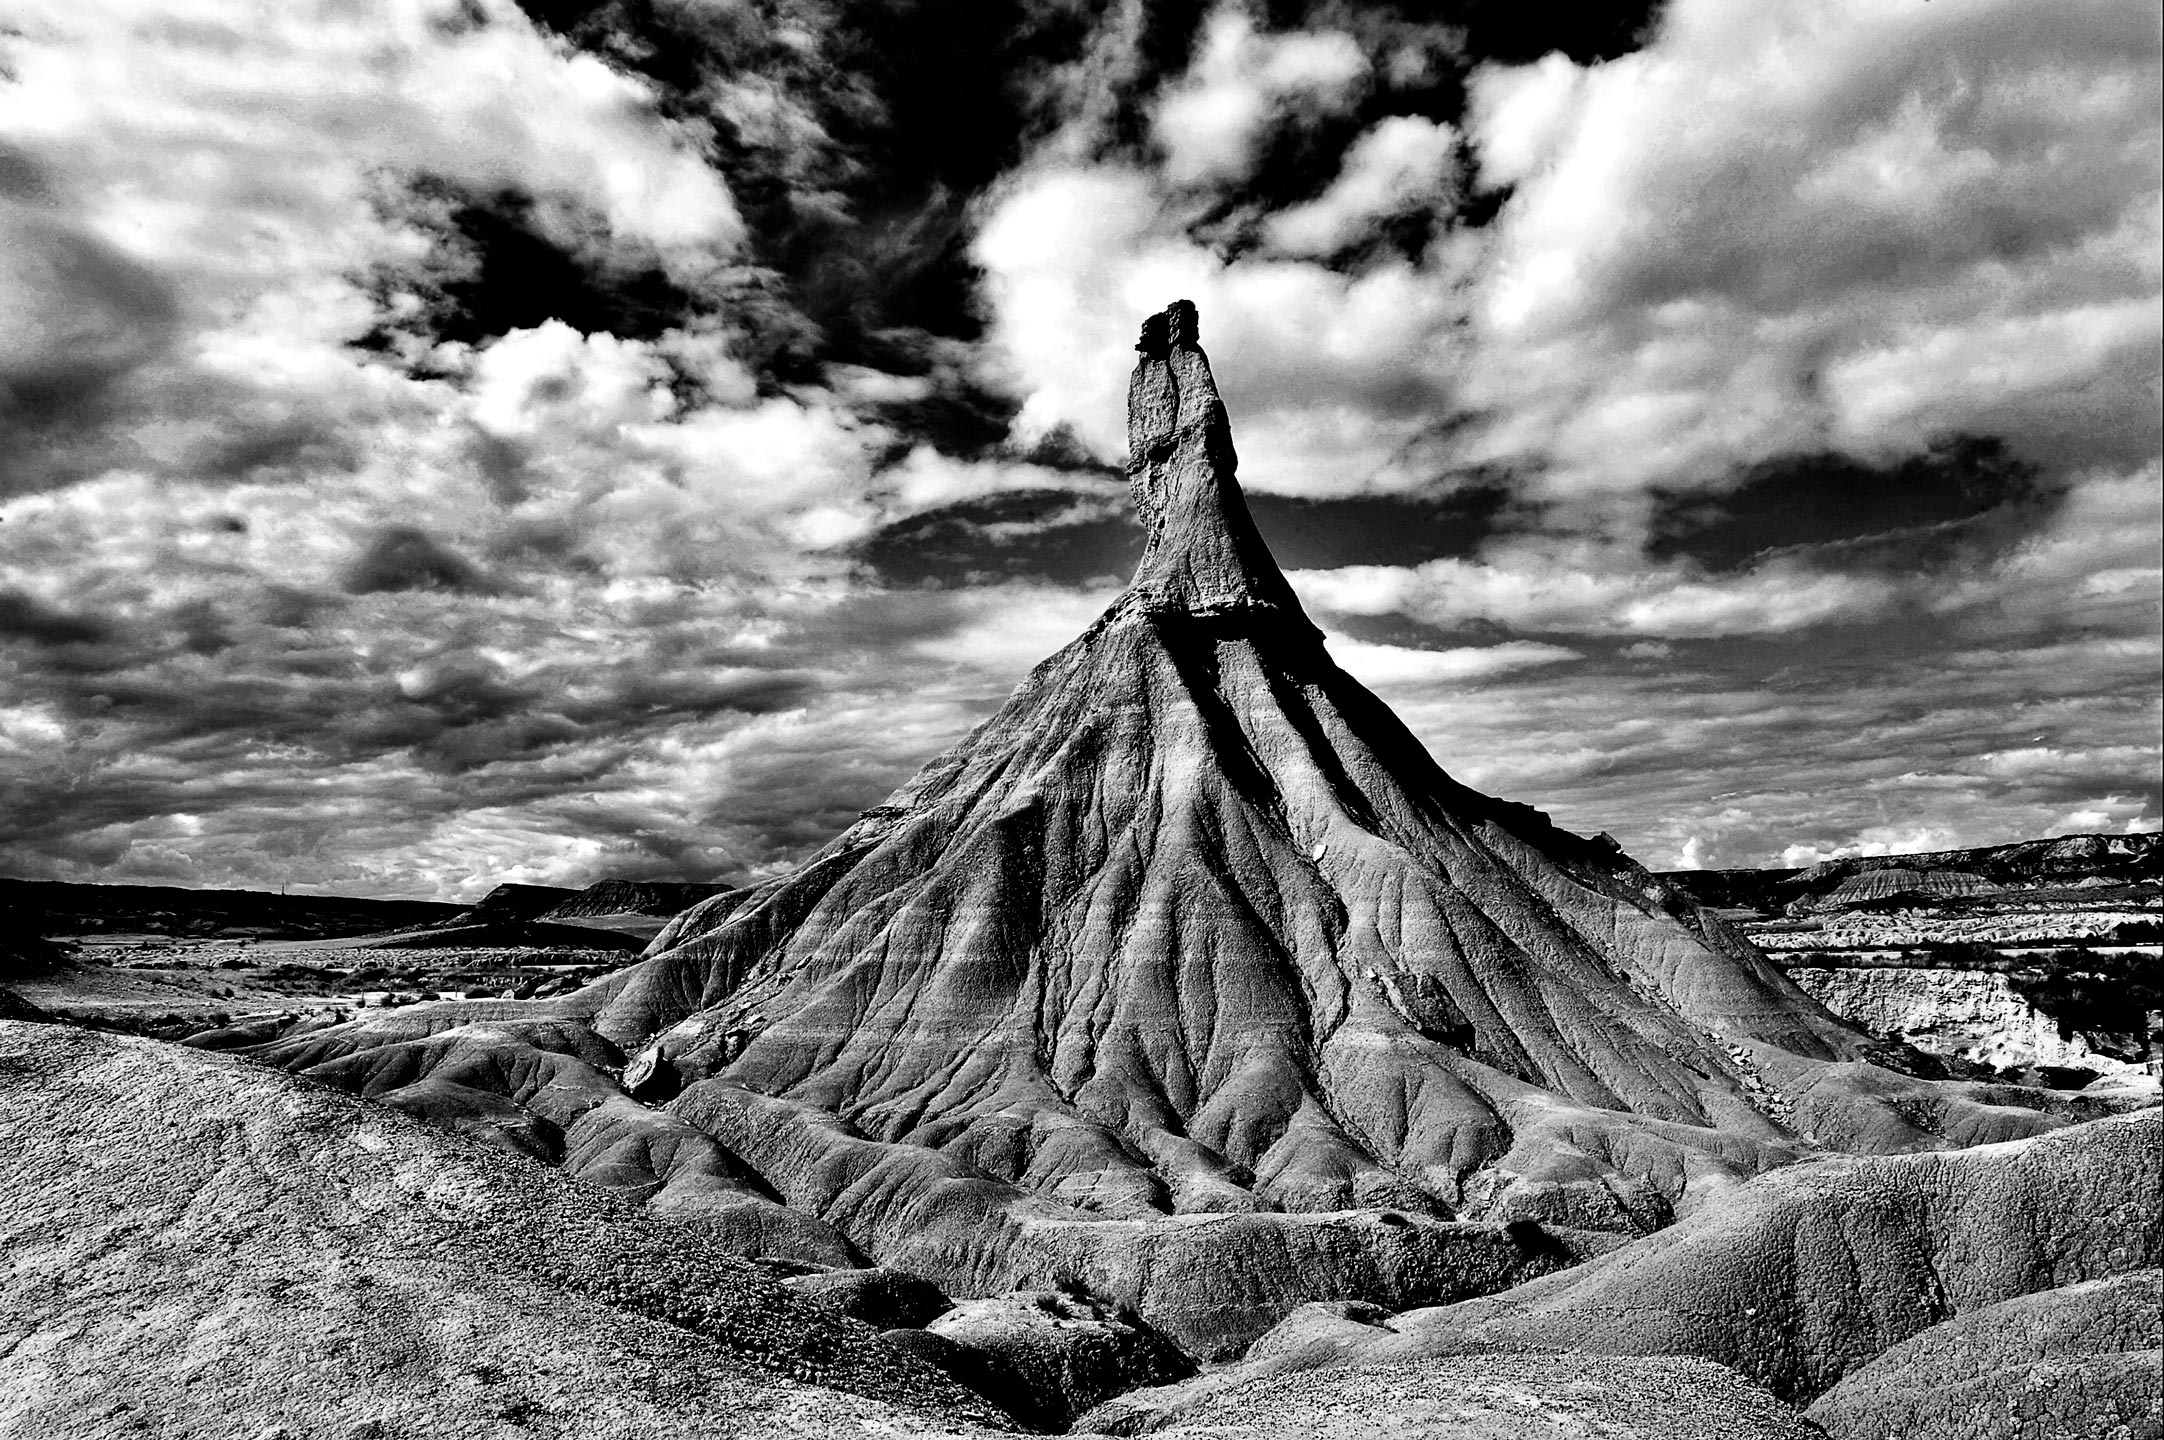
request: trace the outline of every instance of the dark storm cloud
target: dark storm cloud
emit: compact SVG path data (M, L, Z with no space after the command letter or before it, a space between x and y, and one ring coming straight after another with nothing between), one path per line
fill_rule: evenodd
M1768 314L1783 314L1832 292L1902 289L1931 274L1961 273L1982 264L2014 266L2070 248L2119 220L2127 193L2154 182L2153 155L2129 113L2094 131L2079 151L2068 151L2018 113L2019 102L1994 83L2014 50L2031 64L2064 66L2070 71L2154 65L2156 25L2129 6L2089 10L2071 27L2035 11L2001 13L1989 24L1942 36L1942 43L1882 55L1878 66L1839 85L1838 101L1810 116L1811 131L1781 136L1775 145L1736 151L1692 178L1706 199L1658 218L1650 243L1618 254L1601 290L1618 307L1649 308L1713 290ZM2016 180L1989 188L1940 181L1919 193L1888 193L1861 174L1850 177L1851 206L1815 206L1806 199L1818 187L1801 183L1819 158L1870 137L1922 129L1935 147ZM1937 102L1926 117L1915 113L1919 96Z
M1505 483L1477 480L1454 486L1442 495L1402 494L1319 498L1256 493L1248 499L1257 526L1282 565L1290 569L1328 569L1357 564L1416 565L1439 558L1462 558L1476 555L1491 536L1521 526L1523 517L1511 516L1512 490Z
M852 711L882 690L923 692L926 677L911 648L957 634L983 616L973 596L839 594L807 606L779 598L715 611L694 592L672 591L666 603L563 615L536 597L498 596L484 617L461 590L426 582L437 561L413 561L410 535L372 547L400 584L353 597L277 594L226 607L193 600L136 617L124 626L12 594L0 602L0 621L22 638L7 655L9 700L69 734L81 763L69 773L17 777L0 862L22 873L76 874L127 853L131 874L187 874L175 856L231 857L269 853L244 832L275 814L282 834L313 833L333 851L378 824L409 835L413 826L468 826L476 814L547 811L587 793L569 836L606 835L637 851L632 874L718 873L739 853L768 860L800 840L800 829L872 802L970 718L945 699L930 704L931 731L910 713L920 696L884 706L881 741L866 746L853 720L837 728L787 720L793 712ZM703 736L681 762L698 769L698 748L778 720L786 759L747 754L730 762L735 782L779 787L701 838L684 807L702 804L698 782L653 767L692 736ZM598 652L564 634L609 626L614 642ZM326 811L371 816L341 837ZM769 834L773 814L802 804L801 816ZM641 797L649 773L661 790ZM748 623L758 642L736 639Z
M0 590L0 637L23 640L42 646L53 646L92 643L108 638L113 628L102 619L58 610L16 589Z
M180 302L166 278L87 229L66 205L42 163L18 150L0 153L0 292L6 292L5 324L12 333L0 340L0 497L63 483L91 469L110 448L95 431L121 407L129 378L168 350L180 320Z
M349 436L323 417L310 414L236 416L229 429L217 435L193 455L197 472L210 479L225 481L250 481L331 474L354 469L361 460Z
M1161 91L1190 68L1216 6L1189 2L1131 6L1112 0L977 0L941 7L936 25L922 6L900 0L767 16L750 8L522 0L531 18L590 53L653 82L663 111L710 128L714 155L748 224L750 257L780 281L782 306L737 312L775 372L798 380L835 361L916 373L914 334L974 341L982 332L978 273L968 254L970 208L992 183L1083 110L1102 112L1087 145L1093 159L1144 159L1152 152L1151 113ZM1477 1L1444 6L1275 3L1257 7L1256 18L1271 29L1340 29L1370 56L1376 79L1352 104L1280 116L1256 171L1196 223L1233 251L1252 244L1265 211L1318 195L1339 171L1349 145L1382 118L1417 115L1454 121L1465 109L1464 75L1477 58L1513 60L1557 52L1585 61L1624 54L1645 36L1653 6L1640 4L1526 17L1511 7ZM1406 212L1358 244L1412 255L1433 232L1434 218Z
M341 574L341 585L353 594L431 588L488 594L494 587L473 563L414 525L388 525L368 538Z
M1839 642L1815 645L1799 639L1739 676L1718 643L1678 645L1659 657L1594 659L1591 669L1462 696L1385 687L1385 692L1422 733L1451 737L1437 748L1440 761L1473 783L1541 805L1580 829L1620 826L1648 864L1808 863L1820 853L1881 853L1982 843L1992 835L2116 829L2158 806L2154 692L2144 655L2056 641L1998 646L1987 664L1920 662L1913 650L1895 679ZM2010 683L2029 691L2015 727L2010 727L2003 693ZM1517 747L1509 736L1536 732L1552 737L1543 747Z
M788 305L773 317L788 333L771 356L784 370L814 362L893 364L912 331L967 339L979 332L963 215L970 199L1018 160L1052 121L1038 112L1032 72L1078 55L1094 23L1092 8L985 0L941 8L936 24L915 4L867 4L769 17L752 10L635 3L567 4L530 0L523 6L536 21L597 56L655 82L664 111L710 127L715 154L750 229L750 257L783 280Z
M965 459L983 457L1005 448L1018 405L1011 397L996 393L967 374L944 375L922 395L863 404L863 414L890 427L897 433L892 455L897 459L916 443L929 444L943 454ZM935 372L936 365L912 358L902 363L908 374Z
M1061 490L1014 491L942 506L891 523L860 544L855 552L888 585L958 587L1006 578L1027 578L1070 586L1115 582L1132 572L1146 539L1121 490L1108 484L1102 494ZM1312 498L1255 493L1246 497L1256 524L1275 556L1287 568L1326 569L1355 564L1416 565L1435 558L1474 556L1489 537L1504 529L1511 491L1502 484L1475 482L1438 497L1395 495Z
M1325 259L1335 268L1363 269L1395 259L1418 262L1432 243L1452 228L1485 225L1507 198L1507 186L1468 187L1454 183L1466 155L1456 133L1468 109L1468 73L1479 63L1520 63L1555 54L1585 64L1629 53L1652 35L1655 4L1535 10L1478 1L1448 5L1320 3L1209 7L1191 16L1176 62L1144 72L1158 90L1147 102L1131 100L1110 128L1119 139L1102 154L1144 161L1163 160L1169 144L1175 170L1180 168L1178 125L1168 130L1162 112L1168 81L1188 70L1207 111L1230 103L1242 82L1225 73L1212 78L1209 47L1244 16L1282 34L1321 33L1344 37L1359 49L1363 71L1329 95L1274 107L1247 142L1253 153L1235 167L1207 167L1200 177L1209 200L1189 223L1189 235L1230 258L1272 246ZM1341 208L1346 186L1365 191L1373 210L1357 223L1316 224L1315 207ZM1380 151L1396 150L1410 187L1393 200L1378 191ZM1422 133L1429 137L1416 160L1405 144Z
M1688 493L1655 486L1646 552L1658 561L1685 556L1715 571L1737 571L1770 551L1804 551L1821 567L1910 570L1936 568L2012 543L2046 525L2065 488L2044 483L2039 467L2012 454L2004 442L1993 437L1957 437L1895 462L1874 464L1836 453L1778 456L1751 465L1723 491Z
M1595 6L1557 5L1534 6L1507 0L1462 0L1448 10L1450 22L1465 28L1467 55L1500 63L1528 63L1557 52L1580 64L1613 59L1642 47L1651 38L1663 5L1662 0L1623 0ZM1396 8L1416 15L1427 10L1427 6L1405 5ZM1320 8L1326 12L1339 7L1326 3Z
M901 586L968 586L999 577L1033 577L1059 584L1086 585L1130 573L1141 552L1144 535L1125 503L1124 489L1099 504L1068 491L1020 491L957 503L903 519L882 529L859 546L857 553L885 583Z
M718 676L706 668L721 657L709 655L687 658L687 668L667 673L633 673L608 693L567 705L567 714L580 721L601 727L617 727L630 718L646 722L680 715L709 716L727 711L760 716L803 706L817 697L826 686L816 674L800 670L766 670Z
M1648 50L1588 69L1556 62L1478 73L1468 127L1483 183L1516 187L1495 225L1511 256L1488 281L1489 363L1467 373L1470 400L1509 418L1491 438L1503 449L1545 452L1560 489L1590 492L1707 484L1770 455L1829 447L1880 456L1918 450L1935 435L1989 434L2064 473L2095 465L2124 473L2156 455L2154 272L2135 250L2150 249L2158 168L2155 114L2160 78L2153 23L2127 7L2098 6L2051 17L2017 4L1885 7L1846 3L1753 7L1712 0L1676 0Z
M641 263L618 242L609 245L604 221L558 200L546 203L515 187L480 193L437 176L422 175L386 188L380 203L387 214L424 232L432 242L418 263L382 267L370 283L386 299L401 292L419 302L359 341L369 348L394 349L400 331L471 345L557 319L584 333L604 332L628 339L651 339L694 318L701 310L696 297L674 283L659 263Z

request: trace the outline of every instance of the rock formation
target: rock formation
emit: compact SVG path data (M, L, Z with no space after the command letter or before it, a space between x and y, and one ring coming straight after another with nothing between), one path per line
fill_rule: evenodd
M1037 1195L1107 1217L1391 1208L1646 1228L1666 1221L1694 1182L1745 1176L1795 1153L1716 1037L1767 1042L1815 1059L1856 1058L1860 1039L1732 938L1611 849L1452 782L1386 708L1334 664L1254 530L1235 482L1233 442L1187 305L1147 326L1130 389L1130 480L1150 541L1129 591L1083 636L1036 669L998 714L787 878L693 908L660 936L646 963L593 999L596 1029L636 1056L625 1076L637 1094L711 1106L701 1087L805 1105L872 1141L923 1147Z
M2082 1067L2109 1074L2129 1064L2121 1055L2138 1054L2148 1038L2140 1029L2093 1038L2062 1024L2021 993L2007 974L1988 970L1886 966L1851 967L1793 966L1786 973L1835 1012L1872 1033L1894 1034L1924 1050L2003 1069L2033 1066Z
M544 910L540 918L556 920L589 919L633 915L651 916L667 919L697 903L732 888L724 885L675 882L632 881L612 879L597 882Z
M1975 874L1953 870L1917 870L1899 866L1889 866L1860 872L1843 881L1817 903L1829 909L1911 895L1931 899L1988 894L1996 887Z
M365 934L401 927L446 923L461 912L458 906L444 903L214 889L23 880L0 877L0 936L168 935L209 938L306 940Z
M925 1326L931 1334L972 1348L1014 1377L1020 1402L1007 1406L1020 1419L1037 1428L1064 1432L1078 1415L1113 1395L1183 1377L1194 1369L1190 1362L1156 1333L1123 1319L1108 1306L1062 1292L1023 1292L962 1303Z
M1093 1296L1201 1359L1229 1357L1303 1301L1357 1298L1397 1310L1487 1295L1659 1228L1831 1139L1860 1148L1913 1149L2037 1134L2067 1118L1880 1069L1913 1054L1844 1025L1725 927L1616 851L1453 781L1381 702L1335 665L1249 520L1224 407L1184 302L1150 320L1130 386L1130 481L1149 539L1132 585L1081 637L1040 665L997 713L791 874L704 900L667 925L639 964L558 1000L435 1003L256 1045L248 1053L564 1166L743 1251L829 1266L872 1262L924 1277L958 1300L1030 1289Z

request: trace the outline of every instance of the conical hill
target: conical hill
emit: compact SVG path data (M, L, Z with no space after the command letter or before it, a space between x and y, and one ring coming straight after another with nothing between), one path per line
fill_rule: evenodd
M1754 954L1614 851L1451 781L1384 704L1333 663L1247 515L1224 409L1184 302L1150 321L1130 388L1131 485L1150 537L1133 585L1089 631L1038 667L1000 711L795 873L679 918L597 1017L602 1034L639 1054L626 1079L651 1096L709 1076L819 1107L874 1137L934 1147L1027 1188L1114 1214L1187 1209L1333 1210L1378 1203L1451 1214L1528 1128L1591 1126L1593 1170L1612 1169L1617 1148L1671 1152L1674 1171L1750 1173L1786 1138L1720 1040L1760 1040L1812 1057L1854 1053L1856 1037ZM1594 1184L1555 1217L1605 1224L1639 1187ZM1678 1197L1670 1182L1643 1196L1655 1210Z
M1885 1048L1844 1026L1743 942L1616 851L1451 780L1384 704L1336 665L1256 531L1238 487L1231 432L1187 303L1146 325L1130 390L1130 481L1149 539L1132 585L1087 632L1036 668L998 712L791 874L703 901L668 924L639 964L561 1001L436 1004L271 1042L260 1057L510 1144L760 1252L835 1264L865 1258L928 1277L958 1296L1066 1284L1130 1307L1196 1356L1230 1354L1305 1299L1432 1305L1509 1285L1601 1246L1584 1231L1643 1232L1812 1147L1798 1114L1855 1144L1913 1148L2015 1137L2065 1122L1874 1069Z

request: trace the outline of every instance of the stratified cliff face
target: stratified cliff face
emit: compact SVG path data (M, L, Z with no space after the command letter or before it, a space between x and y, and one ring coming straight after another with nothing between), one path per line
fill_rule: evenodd
M2128 1063L2121 1055L2141 1055L2147 1041L2143 1030L2101 1036L2102 1049L2091 1037L2061 1023L2019 992L2008 975L1991 971L1892 966L1798 967L1786 973L1836 1013L1873 1033L1896 1034L1920 1048L2004 1069L2040 1065L2116 1071Z
M1230 1354L1303 1299L1360 1297L1399 1309L1486 1293L1569 1263L1589 1248L1577 1230L1641 1233L1806 1150L1780 1086L1808 1094L1813 1124L1857 1143L1913 1148L2036 1133L2062 1118L1949 1093L1932 1099L1932 1135L1903 1119L1907 1081L1865 1063L1890 1051L1837 1020L1730 932L1614 850L1453 782L1383 704L1334 664L1255 530L1237 485L1231 433L1187 304L1146 326L1130 391L1130 481L1151 537L1132 586L1085 634L1034 670L999 712L789 876L707 899L670 923L637 966L561 1001L424 1006L259 1047L255 1054L563 1165L760 1248L827 1263L867 1257L967 1296L1070 1285L1129 1307L1195 1356Z

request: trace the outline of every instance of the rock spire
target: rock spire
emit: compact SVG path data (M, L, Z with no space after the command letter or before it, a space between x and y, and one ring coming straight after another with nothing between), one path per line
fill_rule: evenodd
M1209 615L1258 609L1299 616L1300 607L1253 523L1236 480L1237 460L1227 415L1199 340L1197 310L1183 299L1144 322L1128 392L1128 484L1149 540L1129 591L1135 608L1146 612Z

